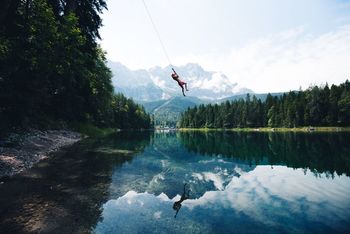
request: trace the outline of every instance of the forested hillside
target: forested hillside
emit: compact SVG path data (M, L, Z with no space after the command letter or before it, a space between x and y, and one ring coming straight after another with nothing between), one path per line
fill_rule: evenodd
M280 96L267 95L266 100L262 101L254 96L252 98L248 93L245 99L231 101L227 101L219 105L218 104L200 105L189 109L182 114L180 122L180 127L199 128L225 128L248 127L283 127L314 126L350 126L350 83L348 80L339 86L333 85L329 88L328 84L323 87L314 86L305 91L297 91L286 93Z
M180 118L181 113L185 111L189 107L193 107L200 104L206 102L202 100L195 97L188 96L184 97L179 96L177 97L173 97L168 100L164 100L145 103L143 104L145 108L146 112L150 113L153 117L153 122L155 127L176 127L178 122Z
M150 118L141 106L126 98L122 95L114 95L111 80L112 74L107 66L104 53L96 41L100 36L98 31L102 24L100 15L107 6L105 0L4 0L1 5L0 12L0 131L7 131L14 127L49 127L53 123L86 122L100 127L137 128L150 128Z

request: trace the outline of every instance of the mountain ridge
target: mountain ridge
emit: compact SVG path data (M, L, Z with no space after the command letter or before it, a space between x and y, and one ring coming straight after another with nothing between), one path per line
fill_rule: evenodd
M117 62L108 61L108 65L113 73L112 83L116 92L122 92L125 96L130 97L139 102L168 99L182 93L181 89L171 77L170 77L173 67L169 65L163 68L158 66L146 69L131 70L121 63ZM188 84L191 96L195 96L201 99L214 100L229 97L233 95L247 93L253 93L253 91L247 88L240 86L237 82L233 82L231 79L221 72L211 71L207 71L202 67L195 63L189 63L182 66L174 66L175 71L180 75L180 79L185 80Z

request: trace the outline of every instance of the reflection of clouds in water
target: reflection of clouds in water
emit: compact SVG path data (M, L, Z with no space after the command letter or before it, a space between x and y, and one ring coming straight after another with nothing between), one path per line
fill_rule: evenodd
M170 200L164 192L158 196L155 196L146 192L144 193L139 193L132 191L130 191L123 196L115 200L111 200L104 204L103 218L97 225L94 231L96 233L175 233L210 233L211 231L210 226L204 224L194 223L189 219L185 218L181 215L175 219L174 216L174 211L172 208L173 202L179 199L179 195ZM140 205L139 200L143 201L144 205L142 208ZM181 208L181 213L184 210L189 211L185 208Z
M350 204L349 198L350 184L349 177L341 176L335 179L317 178L313 176L305 176L302 169L295 170L277 165L273 171L267 166L259 166L254 171L244 174L239 178L233 177L231 181L226 187L224 191L214 191L206 192L200 199L190 200L183 204L193 209L197 206L204 206L207 208L215 208L216 206L229 207L242 212L252 218L265 223L271 223L272 220L265 218L269 216L273 219L277 217L292 219L291 213L297 216L303 216L312 221L318 221L330 224L335 223L334 219L345 219L349 216Z
M111 200L104 205L103 219L96 228L97 233L109 230L132 230L129 232L145 232L145 226L165 228L158 232L176 232L183 230L183 226L189 226L198 232L210 232L211 228L218 224L229 227L235 223L239 226L242 219L247 226L251 225L256 228L262 226L268 230L276 230L292 232L299 232L303 230L322 231L333 230L326 228L336 227L338 231L349 227L350 205L349 199L350 187L350 177L340 176L333 179L325 178L317 178L310 174L306 177L302 169L293 169L281 166L275 166L273 170L268 166L258 166L255 170L247 173L242 173L240 177L231 176L229 183L224 187L219 177L225 174L219 170L218 174L206 172L190 174L192 178L203 181L210 180L222 191L207 191L197 199L188 199L183 202L179 217L183 223L178 223L178 219L173 219L172 203L180 199L180 194L171 199L163 193L158 196L147 193L138 193L131 191L116 200ZM239 168L235 168L236 173Z

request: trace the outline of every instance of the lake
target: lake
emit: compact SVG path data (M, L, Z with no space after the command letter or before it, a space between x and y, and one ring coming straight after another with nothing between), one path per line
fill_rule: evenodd
M12 178L4 178L0 187L0 233L28 232L59 233L205 233L299 233L310 232L317 233L350 232L350 133L260 133L214 132L120 132L108 137L97 139L87 139L41 162L31 169Z

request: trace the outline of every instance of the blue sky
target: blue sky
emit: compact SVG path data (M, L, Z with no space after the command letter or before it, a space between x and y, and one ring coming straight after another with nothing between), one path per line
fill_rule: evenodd
M286 91L300 87L304 89L313 84L333 83L338 84L350 78L350 1L330 0L196 0L145 0L173 64L177 66L192 62L200 64L207 70L220 71L224 73L233 81L252 89L256 92L265 92ZM103 13L103 27L101 28L102 46L107 52L107 56L110 60L120 62L132 69L148 68L157 65L165 67L168 63L141 0L107 0L109 10Z

